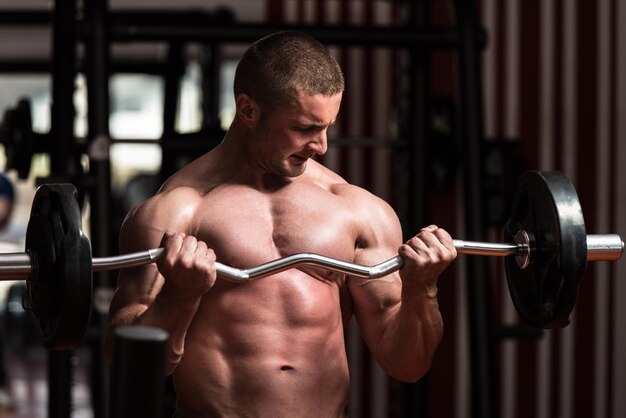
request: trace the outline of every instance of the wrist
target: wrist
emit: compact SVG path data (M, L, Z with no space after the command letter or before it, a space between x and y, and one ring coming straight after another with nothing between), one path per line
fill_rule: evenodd
M155 302L159 303L161 305L170 309L181 309L187 311L195 312L199 305L203 295L195 295L179 291L179 289L173 289L165 283L158 295Z
M441 322L441 317L437 296L437 290L436 286L427 287L407 286L403 286L401 296L401 304L402 308L414 315L428 322Z
M437 298L438 290L436 283L432 283L423 281L406 281L402 280L402 298L416 298L428 300L435 300L435 302Z

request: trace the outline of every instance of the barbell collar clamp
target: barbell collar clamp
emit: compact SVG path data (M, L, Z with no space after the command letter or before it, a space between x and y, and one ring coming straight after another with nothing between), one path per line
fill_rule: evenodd
M515 255L515 259L517 264L519 268L523 270L527 268L533 264L534 260L536 244L535 239L533 234L525 230L519 230L516 234L514 238L515 242L522 247L522 250Z

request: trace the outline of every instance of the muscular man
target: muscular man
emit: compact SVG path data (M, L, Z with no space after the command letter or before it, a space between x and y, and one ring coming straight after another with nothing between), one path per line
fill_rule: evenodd
M299 33L283 32L259 40L247 50L237 68L234 84L237 114L221 145L173 175L155 196L132 211L124 222L120 238L121 251L130 252L165 245L165 253L156 265L122 270L112 304L107 348L110 355L112 329L123 324L141 324L161 327L170 333L167 370L173 374L180 417L343 417L348 399L349 379L343 329L354 314L366 343L381 366L394 378L414 382L428 370L444 329L436 298L438 276L457 255L448 232L431 225L403 245L400 224L392 209L384 201L346 181L311 158L327 151L327 130L337 117L344 87L342 72L334 59L319 42ZM312 268L293 269L245 284L235 284L216 278L214 260L239 268L247 268L295 253L309 252L370 266L400 254L406 259L403 269L382 279L363 280Z

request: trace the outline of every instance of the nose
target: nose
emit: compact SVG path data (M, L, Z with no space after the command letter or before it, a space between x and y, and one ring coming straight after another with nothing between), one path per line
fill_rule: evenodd
M327 134L327 130L325 129L320 131L318 135L316 135L314 139L308 144L310 149L318 155L324 155L327 151L328 147Z

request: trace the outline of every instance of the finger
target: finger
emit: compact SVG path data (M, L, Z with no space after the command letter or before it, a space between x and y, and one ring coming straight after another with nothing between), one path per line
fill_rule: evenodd
M206 243L198 240L196 244L196 246L195 253L200 256L206 256L207 254L208 247Z
M183 263L190 263L194 260L196 253L198 245L198 240L193 236L189 235L184 238L181 246L179 255Z
M417 252L422 251L428 251L429 248L427 233L422 233L421 233L413 237L406 242L409 248L410 248Z
M454 245L454 241L447 231L445 229L437 227L436 225L430 225L429 227L423 228L418 236L422 237L425 242L431 247L439 246L440 245L449 250L456 249Z
M163 236L160 242L160 247L164 248L169 240L170 240L173 234L173 233L168 232L166 231L163 235Z
M166 253L171 255L175 255L179 253L184 239L184 234L178 233L166 233L164 245Z
M216 257L215 253L211 248L207 248L204 255L204 259L208 266L210 275L215 275L216 273L217 266L216 265Z
M195 255L200 258L204 261L211 263L215 261L216 257L213 249L209 248L207 244L203 241L197 240L197 246L195 251Z
M207 248L206 255L207 259L212 262L215 262L216 260L216 255L213 249L209 248Z
M162 266L169 265L173 265L178 256L183 240L183 235L178 233L166 232L163 237L161 244L164 249L163 256L157 261L157 265Z
M428 226L422 228L421 231L426 231L433 232L440 228L436 225L432 224Z
M449 249L455 248L453 239L447 231L441 228L440 228L433 232L433 233L437 238L442 245Z
M446 248L440 241L439 237L436 233L437 230L423 229L419 234L415 236L415 240L411 241L410 245L416 245L416 248L421 248L425 247L427 249L445 250ZM419 245L423 242L423 246Z
M411 260L411 263L419 266L423 266L427 265L431 263L431 256L428 250L420 248L416 248L406 243L401 246L398 251L399 255L406 261ZM409 265L406 262L405 265Z
M399 254L404 258L410 258L415 260L420 263L425 262L431 259L431 250L428 245L423 239L416 235L400 247Z
M445 230L439 228L435 229L431 232L431 228L423 230L417 235L407 242L408 246L415 252L416 257L423 261L437 262L443 260L453 259L456 255L456 249L448 234ZM410 251L405 254L412 256Z

